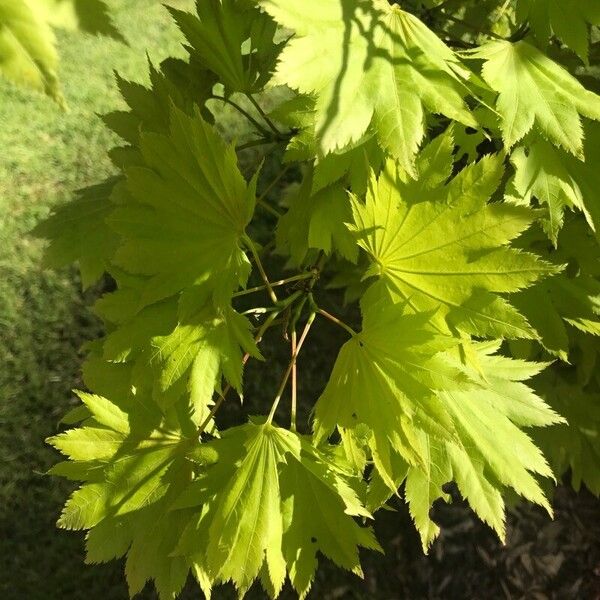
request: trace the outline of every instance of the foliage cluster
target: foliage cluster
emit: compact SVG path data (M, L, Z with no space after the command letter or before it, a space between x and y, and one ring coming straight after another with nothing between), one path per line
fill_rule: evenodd
M360 575L359 548L380 550L368 522L401 487L426 551L440 531L429 511L452 480L480 518L504 538L504 497L520 496L550 510L549 484L570 469L573 483L600 494L599 381L595 367L600 327L597 171L594 167L600 139L600 99L595 72L600 5L583 0L570 0L568 13L557 0L467 1L308 0L300 6L290 0L202 0L195 15L171 10L187 41L188 59L169 59L151 70L151 88L118 79L128 109L107 114L104 121L124 142L110 153L120 174L83 191L37 230L50 241L47 254L50 265L78 262L86 286L108 272L117 286L94 306L106 327L106 337L89 343L81 405L63 419L76 427L49 439L67 458L51 471L82 483L66 503L59 526L86 530L88 562L104 562L127 554L126 575L132 595L152 578L162 598L175 598L191 570L207 596L214 585L232 580L242 596L258 578L269 595L276 598L288 576L300 598L308 594L320 553ZM269 412L228 429L219 428L218 409L243 396L243 367L248 360L261 360L261 338L283 330L291 355ZM309 424L297 422L297 359L315 323L326 318L348 333ZM271 149L286 147L280 176L257 195L260 167L247 179L238 168L238 156L251 147ZM240 112L256 130L253 139L228 144L214 126L214 115L225 104ZM342 288L347 302L360 310L359 324L347 323L321 306L320 290L326 284ZM299 168L303 179L277 206L267 202L268 194L288 168ZM277 222L267 241L253 237L254 213L267 210ZM264 257L271 252L284 257L287 273L266 273ZM267 112L264 101L273 86L285 87L278 106ZM247 287L253 270L262 285Z

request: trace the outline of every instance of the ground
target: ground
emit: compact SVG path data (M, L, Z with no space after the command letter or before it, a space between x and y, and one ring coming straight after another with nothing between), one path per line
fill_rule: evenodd
M72 190L100 180L112 169L105 153L114 140L96 115L121 105L112 74L116 68L124 77L145 81L147 57L157 63L167 55L181 53L179 37L162 6L153 0L115 0L116 18L130 45L73 33L60 35L61 77L70 111L63 113L47 98L0 83L0 390L0 599L5 600L119 600L128 597L120 563L89 567L83 564L83 535L56 530L54 523L71 485L43 474L58 457L42 440L57 431L58 421L74 401L70 390L80 385L81 344L101 332L89 307L97 291L82 292L75 268L47 272L41 262L41 244L26 233L58 203L67 202ZM314 599L395 599L554 598L559 599L600 598L600 509L598 501L585 492L578 494L562 487L555 498L556 518L553 522L538 510L523 505L510 512L508 545L504 548L462 503L435 508L444 531L427 558L423 555L405 506L398 500L396 511L383 513L375 525L387 555L366 554L364 582L325 563L317 577L312 595ZM309 349L299 366L307 375L301 393L307 398L315 397L324 381L328 367L316 362L324 353ZM256 407L277 382L263 376L247 393ZM318 344L334 347L338 342L336 330L324 327ZM217 599L234 597L231 588L222 588L213 595ZM199 592L190 584L183 597L198 598ZM260 599L264 594L257 588L249 596ZM237 417L233 405L224 418ZM266 351L279 356L276 343ZM143 597L155 597L149 587ZM294 597L286 588L284 598Z

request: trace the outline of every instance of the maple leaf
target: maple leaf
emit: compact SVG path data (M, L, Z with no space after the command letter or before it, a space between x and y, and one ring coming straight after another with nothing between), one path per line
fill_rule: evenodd
M241 247L245 228L252 216L255 199L256 178L249 186L239 171L234 146L227 146L212 128L198 115L191 118L173 106L170 122L170 135L142 133L140 145L145 164L126 168L127 189L122 190L121 202L108 220L121 237L121 243L114 257L114 264L130 273L145 276L139 308L166 298L194 285L202 285L213 292L217 302L224 302L236 287L244 283L249 275L250 265Z
M212 93L216 78L207 70L194 62L186 63L180 59L168 59L161 63L161 69L157 70L151 62L149 66L150 87L124 79L117 74L116 79L120 93L129 109L109 112L102 117L105 124L130 145L139 148L141 132L151 132L169 135L171 113L173 104L189 115L193 115L195 105L199 108L204 118L208 121L212 117L204 105Z
M512 301L527 318L539 335L541 343L547 351L568 362L570 349L569 325L587 334L600 335L600 250L595 238L586 226L581 218L568 223L561 232L557 241L558 247L549 251L546 242L541 235L532 236L527 245L533 248L549 262L567 264L567 269L563 272L513 296Z
M353 489L345 482L342 474L320 454L311 449L300 458L289 457L280 477L284 532L282 540L282 549L289 573L291 583L301 599L305 598L309 591L317 568L317 551L339 566L362 576L358 547L382 551L371 529L359 526L352 517L364 517L368 515L360 503Z
M538 391L551 406L565 416L567 422L539 430L533 430L532 434L537 444L542 448L550 463L557 479L570 471L571 485L578 491L583 483L594 495L600 495L600 395L592 389L586 389L570 381L557 370L545 373L536 378L536 387Z
M426 192L404 184L397 166L391 161L378 179L373 176L365 203L356 198L353 202L354 223L350 228L356 233L359 245L371 256L372 264L369 274L380 276L380 286L396 301L404 301L416 312L434 311L441 307L435 318L437 325L444 328L446 322L469 334L497 337L532 337L532 331L524 318L503 298L495 294L514 292L526 287L543 276L556 272L556 268L532 255L505 246L530 226L536 214L524 207L500 203L487 204L487 200L498 187L503 171L502 155L485 157L479 162L464 169L448 185Z
M482 76L491 88L498 93L496 108L501 117L501 124L505 145L510 148L532 130L547 140L563 148L583 160L583 131L581 116L600 121L600 97L585 88L561 66L526 41L512 42L495 40L471 52L467 56L485 61L482 70Z
M247 425L227 430L221 439L212 443L218 457L214 466L207 471L205 485L216 497L215 506L209 517L208 538L204 545L206 549L205 566L211 578L223 581L231 580L242 595L248 589L259 574L266 559L269 576L277 595L283 585L286 569L281 547L283 530L280 502L278 467L288 453L300 455L300 442L294 434L266 423L251 423Z
M212 582L232 580L242 596L258 576L271 597L279 596L287 571L293 584L302 598L308 593L317 565L316 554L319 550L339 565L361 574L357 546L380 549L370 529L357 526L352 516L369 517L349 482L349 476L333 464L305 438L254 417L249 424L227 430L220 439L201 446L202 454L199 460L207 468L184 495L180 505L201 503L205 508L185 530L176 554L191 555ZM322 514L307 516L307 506L322 506Z
M451 50L416 17L382 1L332 0L313 2L301 12L292 0L264 0L260 4L280 24L295 31L296 35L283 50L273 81L287 85L304 94L316 94L315 129L321 153L327 154L358 141L372 124L380 144L397 158L408 172L412 172L414 157L424 136L425 110L438 113L473 126L477 126L463 99L467 92L464 81L470 76Z
M565 208L576 208L583 213L592 230L598 235L600 231L600 203L597 199L596 191L600 182L600 176L595 166L600 157L600 124L596 122L586 122L584 128L585 137L584 148L585 161L580 160L542 140L535 141L522 148L517 148L511 158L515 168L515 175L512 188L508 190L508 195L515 195L518 201L530 203L533 197L548 205L548 216L544 228L556 246L558 233L564 222Z
M129 514L161 499L183 472L187 473L189 469L183 457L186 439L180 427L182 423L173 411L164 417L149 398L136 395L122 401L127 411L105 398L81 393L81 398L92 414L80 427L55 436L46 441L74 460L85 464L94 461L101 467L91 480L73 493L67 503L59 520L59 526L68 529L90 529L106 518ZM134 410L137 414L133 422L130 417Z
M588 0L518 0L517 5L517 19L522 22L528 22L538 40L545 45L553 34L574 51L587 63L589 55L589 25L600 25L600 7L595 3Z
M350 220L352 214L349 197L345 189L340 184L334 184L311 193L313 186L313 171L309 170L297 192L292 196L288 212L279 220L277 230L277 249L290 255L290 264L297 265L302 264L310 249L322 250L328 254L335 250L343 257L353 262L357 259L358 249L354 240L344 223Z
M220 375L222 374L234 389L242 396L243 351L258 359L263 359L250 332L251 326L249 321L230 307L223 309L215 309L212 303L207 303L198 310L188 315L180 311L179 321L176 327L166 336L152 338L152 362L159 372L158 380L161 405L169 404L187 392L196 413L194 418L203 420L215 389L220 387Z
M316 404L314 426L317 443L329 436L336 427L352 429L364 423L372 430L372 436L369 443L377 470L391 489L396 489L396 471L394 466L397 455L410 464L424 463L425 459L417 431L424 429L444 438L452 435L453 426L436 397L435 388L446 378L450 379L457 376L457 372L435 357L437 353L455 344L455 340L436 335L428 325L432 313L405 315L403 306L378 302L363 309L363 330L344 345L340 351L327 386Z
M197 16L169 7L168 8L190 45L189 52L204 65L218 76L228 92L242 92L251 94L262 90L270 77L282 44L276 44L273 39L276 31L276 25L270 17L246 0L199 0L196 4Z
M78 261L84 288L93 284L107 270L110 260L118 245L118 238L105 221L115 207L109 198L118 179L111 178L103 182L78 191L72 201L56 209L53 214L35 228L32 234L46 239L50 242L45 250L44 257L45 264L54 268L62 267Z
M55 45L55 36L50 26L34 9L34 5L22 0L0 0L0 21L2 25L0 32L0 74L18 84L30 86L45 92L60 104L65 103L58 85L57 75L58 57Z
M587 214L582 194L576 180L570 174L567 165L570 160L576 160L544 140L538 140L527 148L519 147L512 153L511 160L515 168L515 176L512 183L520 201L531 205L534 197L548 205L548 217L543 221L544 229L556 246L559 232L564 222L564 215L566 208L577 208Z
M533 473L548 477L552 475L544 456L522 429L526 427L544 427L565 421L523 382L537 374L548 365L514 360L494 354L499 348L499 343L488 343L475 346L478 357L478 370L462 365L459 360L454 363L472 382L453 387L449 386L437 393L455 426L456 436L450 440L436 440L433 436L422 434L422 442L430 459L425 468L421 465L409 465L406 489L406 498L426 550L439 532L438 526L432 522L429 513L432 503L439 498L447 498L442 489L442 485L453 478L460 491L481 519L488 523L504 540L504 505L501 494L506 485L520 494L552 511Z

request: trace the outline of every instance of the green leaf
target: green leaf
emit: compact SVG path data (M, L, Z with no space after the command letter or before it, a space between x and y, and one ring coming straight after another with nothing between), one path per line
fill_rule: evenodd
M406 478L404 495L412 518L421 538L423 550L426 554L430 546L439 534L440 530L439 526L431 520L430 514L431 508L436 500L442 498L448 501L450 497L442 491L442 486L452 480L452 470L445 454L446 450L443 444L432 438L422 435L422 443L426 449L429 467L427 471L415 468L409 468Z
M117 180L113 177L102 183L80 190L73 200L57 208L49 218L39 224L33 233L50 241L49 245L46 249L44 258L47 265L55 268L66 266L78 260L84 287L88 287L100 278L107 269L108 263L118 246L118 238L104 220L115 209L110 197Z
M58 57L55 46L55 38L50 26L35 9L35 5L26 0L0 0L0 74L17 84L30 86L46 93L60 104L65 103L58 86L57 73Z
M297 192L292 196L290 209L279 221L277 231L277 243L280 250L290 255L290 263L297 266L302 264L311 249L323 250L328 256L335 250L343 257L355 263L358 256L358 246L345 225L351 218L352 214L350 200L346 191L340 184L334 184L311 194L313 178L311 169L307 174Z
M453 478L460 491L481 519L490 525L503 540L505 536L503 490L508 486L528 499L543 506L551 513L551 509L534 474L551 477L551 472L542 453L521 428L529 426L543 427L565 421L522 382L539 373L546 365L513 360L494 354L500 344L489 343L475 345L479 368L466 367L455 357L451 362L467 376L471 382L447 386L437 393L457 432L453 439L439 442L430 435L420 439L427 453L428 461L423 465L410 466L407 479L406 496L412 515L419 530L424 548L428 547L439 532L439 527L429 518L429 509L435 500L446 497L441 486Z
M330 464L314 451L300 459L289 457L280 477L284 529L282 550L287 564L291 583L301 599L305 598L310 589L317 566L317 551L338 565L362 577L358 547L381 550L371 530L358 525L351 516L364 516L364 512L354 492Z
M589 51L589 25L600 25L600 6L588 0L520 0L517 4L517 16L520 21L528 21L536 37L542 44L546 45L550 36L554 35L574 51L587 63Z
M125 572L131 597L142 591L147 581L154 580L160 600L176 600L186 582L190 567L189 560L181 556L174 556L173 552L184 529L191 517L190 511L169 511L169 506L166 502L151 506L138 514L132 525L132 542L127 557Z
M90 529L106 518L132 513L161 499L182 474L189 472L189 463L183 457L185 442L179 421L172 416L162 417L149 398L136 398L130 407L127 420L133 419L131 426L126 424L123 412L106 399L83 393L86 404L97 421L107 428L87 427L70 430L47 441L76 461L104 460L104 465L101 474L95 475L94 481L83 486L73 494L66 504L58 524L65 529Z
M285 577L285 561L281 549L283 529L278 471L278 464L284 460L287 453L300 455L300 441L292 434L268 424L251 424L225 432L222 441L216 442L223 464L217 463L210 483L217 494L217 505L210 524L206 549L207 569L212 576L223 581L231 580L242 595L258 575L265 559L270 579L277 595L283 585Z
M216 78L200 65L195 62L186 63L179 59L168 59L162 62L160 72L149 62L150 89L136 82L127 81L117 74L116 78L119 90L129 109L128 111L113 111L103 116L104 123L129 144L140 147L140 138L142 131L151 132L169 135L171 114L173 104L186 113L193 115L195 105L200 108L203 116L209 121L211 116L204 105L211 95Z
M93 564L104 563L121 557L128 551L132 538L131 525L129 520L123 517L114 519L106 519L97 525L86 534L86 564Z
M81 427L83 428L74 429L48 439L47 442L65 455L74 460L84 461L98 459L108 459L115 455L123 443L124 436L117 432L111 430L91 427Z
M105 398L100 396L83 392L77 392L78 396L89 411L97 423L125 436L129 434L130 430L128 416L123 410Z
M319 551L339 565L361 575L358 547L380 549L370 529L361 527L353 520L354 516L369 517L351 484L351 477L313 447L307 439L254 418L248 425L227 430L221 439L204 445L211 447L216 458L201 477L192 483L186 495L194 505L202 501L203 508L188 526L181 539L176 554L193 556L198 566L206 571L209 580L220 581L232 580L242 596L259 575L268 595L277 597L287 574L302 599L309 591L317 565L316 555Z
M556 267L538 260L535 256L505 246L530 226L536 214L526 208L502 203L487 204L487 200L496 190L503 172L502 156L489 156L461 171L448 185L432 191L430 198L422 192L416 193L403 183L397 167L390 161L385 172L377 179L373 176L365 204L356 198L353 202L354 224L351 229L357 234L359 244L373 260L370 274L379 276L381 285L395 301L405 301L414 312L434 311L441 307L435 317L436 325L445 327L445 317L456 327L469 334L497 337L532 337L531 329L523 317L503 299L495 294L515 292L530 285L543 276L557 271Z
M191 118L173 106L169 135L146 133L141 134L141 151L144 158L144 166L126 168L128 191L119 207L115 209L108 221L123 238L114 258L115 264L130 273L146 277L141 289L140 308L166 298L194 285L201 285L213 293L217 302L224 302L238 286L244 284L251 268L241 246L245 228L253 213L255 198L255 181L248 185L239 171L233 146L228 146L198 114Z
M28 0L52 27L60 27L68 29L80 29L88 33L108 36L123 42L126 41L113 23L106 3L101 0Z
M190 51L199 61L218 76L228 92L242 92L251 94L262 90L270 77L280 50L280 44L276 44L273 39L277 27L272 19L247 0L197 0L196 7L198 17L188 13L169 7L171 14L191 46Z
M462 98L468 93L464 83L469 74L449 48L416 17L381 0L371 0L367 2L331 0L313 1L300 11L293 0L263 0L260 5L280 24L295 31L296 35L282 52L274 79L276 83L285 84L304 94L315 94L316 135L321 153L328 154L358 141L372 125L381 146L395 156L406 170L412 172L414 159L424 135L425 110L438 113L472 126L476 124Z
M532 431L535 440L544 451L558 480L570 470L571 484L578 491L583 483L595 495L600 495L600 395L592 389L583 389L566 378L557 370L540 375L535 382L539 392L551 406L565 416L567 422L541 430Z
M510 158L516 170L514 181L514 186L520 198L530 204L534 197L547 204L548 208L548 217L543 221L544 229L550 238L556 245L559 232L564 222L564 213L566 208L576 208L587 213L584 204L584 199L576 179L569 172L568 165L570 161L576 161L544 140L539 140L527 148L517 148Z
M584 145L585 163L541 140L534 143L525 149L518 148L512 157L516 171L514 185L519 201L530 202L533 197L548 204L549 215L544 228L556 246L556 237L563 223L565 208L577 208L583 213L592 230L600 236L600 202L598 202L596 190L600 184L600 175L595 165L600 158L600 124L593 122L587 122L584 127L585 139Z
M583 160L583 132L581 116L600 121L600 97L585 88L561 66L524 40L514 43L506 41L492 41L471 53L471 57L485 60L481 74L490 87L498 93L496 108L501 117L501 125L505 144L509 149L530 131L563 148Z
M369 443L376 468L392 490L396 490L395 456L397 455L410 464L424 464L425 459L418 432L422 428L443 438L452 437L453 426L436 397L434 389L442 379L455 377L457 373L433 355L455 344L454 340L436 336L428 325L432 313L405 315L403 306L377 303L364 311L363 330L342 347L327 385L315 408L315 435L318 442L328 437L336 427L353 429L362 424L367 425L373 432Z
M539 335L544 348L565 362L569 361L570 347L569 325L593 335L600 335L600 249L595 238L586 226L582 218L568 223L561 232L557 240L558 248L549 251L545 240L534 240L535 249L550 262L568 264L567 270L542 282L536 286L514 295L513 302L528 319Z
M263 359L250 333L251 326L249 321L231 308L217 311L211 304L206 304L198 311L182 319L169 335L152 339L152 363L156 365L159 373L159 390L166 404L176 399L186 390L190 395L192 405L195 409L197 419L203 420L205 416L215 388L219 383L222 373L232 387L242 395L243 350L255 358Z

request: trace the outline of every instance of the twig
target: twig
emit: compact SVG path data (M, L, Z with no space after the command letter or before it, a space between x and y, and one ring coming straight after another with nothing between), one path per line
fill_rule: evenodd
M262 198L257 198L256 204L277 218L281 218L284 214L282 213L272 206Z
M261 139L252 140L246 143L236 146L236 151L240 151L254 147L265 145L274 144L278 142L269 138L259 138Z
M299 274L285 279L270 283L272 288L279 287L291 283L308 279L314 278L315 274L312 272ZM239 297L251 294L257 292L262 291L267 289L265 285L261 285L238 292L234 293L231 297Z
M295 352L292 353L291 359L272 405L271 410L267 419L267 423L271 423L286 386L288 380L306 338L314 321L315 313L311 313L296 347Z
M292 366L291 377L291 421L290 425L291 431L296 432L297 397L297 363L294 359ZM294 328L291 334L291 344L292 356L297 356L297 334Z
M266 331L274 324L279 313L292 303L299 296L299 291L291 296L281 304L280 310L273 311L260 327L254 339L255 344L259 344ZM218 399L213 406L209 414L199 427L197 431L198 439L200 437L223 403L232 387L229 383L220 395ZM247 353L243 356L242 365L245 365L249 359L250 355L251 354Z
M252 115L238 104L225 96L213 95L212 94L211 99L219 100L231 106L235 109L241 114L262 134L264 139L271 139L271 135L268 130L263 127Z
M272 131L279 138L283 135L264 111L260 105L256 100L251 94L246 94L246 96L256 109Z
M338 318L332 315L326 311L320 308L317 308L317 313L323 316L329 320L336 324L348 332L353 337L358 334L348 325L342 321Z
M264 282L270 297L274 304L278 304L278 299L276 294L272 287L265 270L260 259L258 252L254 244L250 238L246 234L243 239L250 250L254 258L257 267Z
M288 163L269 184L266 188L261 194L256 201L259 202L265 200L268 195L273 189L281 180L288 172L292 166Z

